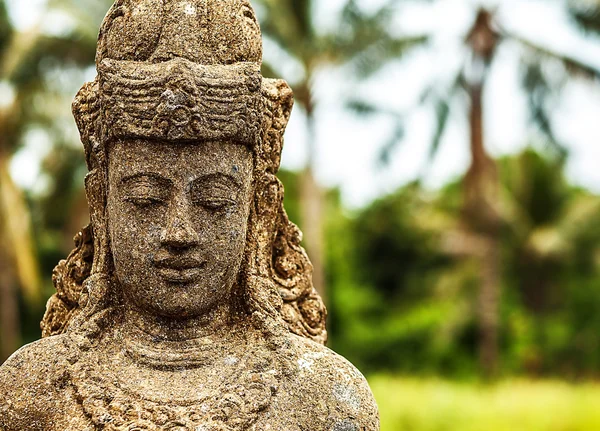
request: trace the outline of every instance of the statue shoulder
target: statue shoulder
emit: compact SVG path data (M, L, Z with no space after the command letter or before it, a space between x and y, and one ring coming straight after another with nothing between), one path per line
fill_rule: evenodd
M356 367L347 360L326 347L307 339L293 336L292 343L295 372L291 382L293 395L308 412L315 412L315 409L323 410L328 424L309 427L309 429L323 429L323 431L379 431L379 415L375 399L365 378Z
M23 347L12 355L0 368L0 430L45 430L49 416L53 414L67 383L67 371L65 366L68 348L62 336L57 336L40 340Z

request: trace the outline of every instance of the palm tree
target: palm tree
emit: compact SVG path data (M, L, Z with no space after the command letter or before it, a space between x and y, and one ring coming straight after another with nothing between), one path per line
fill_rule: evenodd
M316 123L315 113L317 102L314 86L320 72L325 68L351 64L365 72L373 72L389 60L397 57L421 39L399 38L392 37L388 30L391 16L387 7L380 9L377 13L370 15L363 13L355 0L348 0L342 11L342 19L338 28L333 31L324 33L316 29L316 0L257 0L259 16L265 39L278 46L290 56L295 63L302 66L303 73L300 79L289 80L294 92L296 102L303 108L306 118L308 160L302 173L301 184L301 227L304 233L306 247L314 267L313 282L322 297L326 300L323 231L322 225L323 215L323 194L314 176L315 167L318 151L315 131ZM264 74L268 76L279 77L285 76L276 59L269 57L268 52L265 57Z
M469 131L469 146L471 161L463 181L463 213L459 241L453 241L454 245L461 244L457 252L466 253L480 262L479 315L479 350L481 367L485 375L494 376L498 366L498 345L499 307L501 292L500 241L501 227L507 222L500 204L501 193L496 163L489 155L484 140L484 111L488 103L484 98L484 91L490 80L490 72L498 58L496 54L500 46L508 42L520 44L520 61L523 66L523 86L528 95L531 120L559 154L565 151L555 137L550 119L547 98L553 90L542 71L544 64L549 60L562 62L568 73L594 78L600 76L600 71L566 54L554 52L551 48L541 46L507 30L500 20L501 6L495 9L481 7L473 11L474 18L464 37L465 55L461 66L447 81L451 86L440 88L439 82L434 82L424 90L422 101L431 106L436 115L437 122L430 149L431 159L436 155L452 110L459 106L464 106L468 113ZM589 29L597 28L598 16L586 9L575 14L575 18ZM355 110L364 114L374 114L382 111L361 99L351 103ZM402 133L396 133L384 148L385 155L398 144L402 137ZM396 113L396 121L400 122L401 131L401 116Z
M45 128L51 137L55 109L40 109L34 102L52 92L47 85L46 74L49 70L44 66L53 60L59 64L84 65L93 64L95 38L91 40L76 27L65 34L57 36L44 33L39 26L25 32L16 31L8 17L6 2L0 0L0 85L7 96L0 103L0 239L0 341L0 360L4 359L20 345L19 294L17 287L21 288L23 297L31 307L39 304L41 297L39 266L33 237L30 210L23 194L14 183L9 171L10 158L22 146L24 134L34 125ZM61 127L54 127L56 137ZM65 106L69 107L69 101L64 99Z

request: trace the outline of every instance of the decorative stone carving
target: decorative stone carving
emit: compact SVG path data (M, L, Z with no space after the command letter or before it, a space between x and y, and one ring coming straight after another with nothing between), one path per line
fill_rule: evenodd
M260 74L262 51L260 30L248 0L116 0L101 28L97 54L97 79L83 86L72 105L90 169L85 181L92 223L75 237L76 248L52 273L56 294L49 300L42 324L43 339L19 350L0 369L0 431L153 430L206 431L278 430L282 431L379 430L377 408L364 377L350 364L324 346L326 310L311 281L312 266L300 244L301 232L289 221L283 206L283 188L276 175L280 162L284 131L293 105L292 91L284 81L265 79Z

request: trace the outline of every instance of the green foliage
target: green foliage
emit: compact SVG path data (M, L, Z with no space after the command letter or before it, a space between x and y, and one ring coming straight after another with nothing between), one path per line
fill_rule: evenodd
M304 75L299 82L291 81L298 103L308 110L314 102L313 87L316 72L321 68L343 65L350 65L357 75L363 77L373 74L386 64L396 59L413 47L421 44L428 39L421 37L393 36L393 4L385 5L372 14L365 13L354 0L345 0L337 28L329 32L320 31L315 26L316 17L315 2L308 0L256 0L263 35L280 46L295 61L304 69ZM279 67L267 54L263 68L266 75L287 78L278 71Z
M431 232L421 225L417 219L427 204L419 195L420 189L416 184L402 189L396 194L377 201L364 211L357 220L353 228L355 236L357 260L361 282L372 282L386 298L407 300L424 298L429 293L421 286L413 281L429 271L435 271L444 260L437 249Z
M344 218L343 212L338 214L337 233L330 232L328 266L332 300L330 306L332 321L330 326L333 348L367 371L382 369L415 373L427 373L443 370L456 375L473 372L474 351L473 321L469 303L456 290L456 282L460 282L465 293L475 290L473 265L458 263L440 251L437 227L447 223L446 217L432 205L418 185L413 184L373 204L352 218ZM465 346L456 346L462 337Z
M299 175L294 172L283 169L276 174L285 187L284 205L289 218L293 222L298 223L301 215L300 204L300 180Z
M410 184L351 216L330 201L327 228L328 252L327 263L330 292L330 322L331 346L368 372L382 370L415 374L440 374L456 377L467 377L478 373L477 342L478 337L476 292L479 284L477 262L460 252L469 238L456 236L461 220L461 186L454 182L437 193L426 192L417 184ZM579 377L597 375L600 368L597 334L600 329L600 319L594 311L600 309L600 198L568 184L562 175L564 159L527 150L521 154L499 160L504 217L502 241L502 293L500 340L503 373Z

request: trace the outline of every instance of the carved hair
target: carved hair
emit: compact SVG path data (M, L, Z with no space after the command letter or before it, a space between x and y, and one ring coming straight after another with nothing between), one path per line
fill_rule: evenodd
M147 49L146 57L133 62L110 53L111 28L125 23L115 23L118 18L128 18L127 7L132 1L118 0L109 12L101 30L98 48L98 76L94 82L85 84L73 102L73 112L80 132L89 171L85 183L92 224L75 236L76 247L66 260L61 261L53 272L53 282L57 292L50 298L42 324L43 336L51 336L79 328L111 309L118 300L113 288L113 266L107 229L106 205L107 193L107 143L114 139L141 137L188 140L194 136L200 139L232 139L249 147L253 151L254 169L254 199L249 219L245 256L238 279L238 288L242 289L242 308L254 322L271 333L282 329L324 344L327 337L325 328L326 308L312 284L312 266L301 244L301 232L288 218L283 206L283 186L276 176L280 163L284 132L293 104L292 91L284 81L264 79L259 75L260 65L254 62L231 64L217 55L216 64L202 65L214 52L204 48L201 59L163 58L157 55L163 42L156 40L154 50ZM258 28L247 0L231 0L225 3L238 7L246 42L245 52L251 61L262 54L255 37ZM226 124L217 124L224 116L209 117L204 101L208 93L212 108L221 106L236 114L227 116ZM149 101L140 111L140 100ZM164 115L165 111L182 115ZM238 62L241 54L233 53ZM198 4L208 4L203 0L197 0Z

